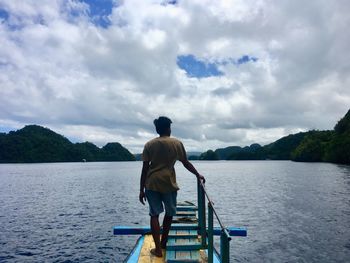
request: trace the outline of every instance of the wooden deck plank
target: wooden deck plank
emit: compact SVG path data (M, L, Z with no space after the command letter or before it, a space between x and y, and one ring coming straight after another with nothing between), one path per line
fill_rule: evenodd
M197 230L171 230L169 233L169 238L175 238L173 239L180 238L198 238L198 235Z
M198 219L194 216L174 216L173 218L173 222L176 221L180 221L178 220L182 221L181 220L186 222L187 221L195 221Z
M178 212L177 212L175 216L180 217L197 217L197 215L195 211L180 211ZM189 213L183 213L185 212L191 212Z
M189 251L176 251L176 259L190 259L191 257L191 252Z
M200 262L201 259L199 250L192 250L191 252L190 250L191 256L191 258L193 262Z
M165 262L170 263L200 263L199 258L193 258L192 255L192 251L185 252L181 251L167 251L167 256L166 254Z
M176 208L178 212L179 211L194 211L198 210L198 208L194 206L180 206Z
M198 240L198 238L190 238L192 239L186 238L169 238L166 249L169 250L174 250L179 251L179 250L183 251L196 250L201 248L201 244Z
M190 243L190 240L187 238L177 238L179 239L175 239L175 244L177 245L181 245Z
M196 211L191 210L189 211L185 211L177 210L176 216L177 215L194 215L195 216L196 215Z
M171 230L196 230L198 229L198 225L196 224L186 224L178 223L174 223L173 225L172 223Z
M175 259L176 261L175 254L177 252L173 251L166 251L166 255L165 259L167 263L169 263L176 262Z
M158 257L155 256L150 253L150 250L155 247L155 246L152 235L145 235L143 245L137 262L140 263L163 263L165 259L165 250L163 250L163 256L162 258Z
M174 217L172 222L175 223L197 223L198 221L198 219L194 217L180 217L178 218Z
M181 250L181 251L198 250L202 248L201 243L197 242L193 243L189 243L184 245L167 245L167 251L175 250L176 251Z
M141 235L149 233L151 231L149 226L139 227L119 226L115 226L113 230L114 235ZM230 236L247 236L247 231L245 228L229 227L227 229L229 233ZM198 229L198 225L196 224L179 224L177 223L172 225L172 230L183 229L190 229L194 230ZM222 230L218 227L214 227L214 235L220 235L221 231Z
M171 247L176 246L176 239L172 238L168 238L167 244L166 247L167 251L172 251L167 249L169 248L167 247Z
M187 201L183 201L185 202L177 202L177 206L195 206L195 204L191 202Z

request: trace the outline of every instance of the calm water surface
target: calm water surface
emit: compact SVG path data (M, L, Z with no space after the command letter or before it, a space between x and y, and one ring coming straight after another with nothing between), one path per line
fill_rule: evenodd
M149 220L147 208L138 203L139 178L142 162L124 162L122 163L71 163L49 164L0 164L0 262L122 262L134 245L137 237L113 236L112 229L113 225L147 225ZM285 161L234 161L230 162L194 162L195 166L206 176L208 190L225 225L229 226L248 227L248 237L234 237L231 243L231 259L235 262L350 262L350 167L323 163L297 163ZM180 189L177 199L195 201L196 191L196 178L179 165L177 169Z

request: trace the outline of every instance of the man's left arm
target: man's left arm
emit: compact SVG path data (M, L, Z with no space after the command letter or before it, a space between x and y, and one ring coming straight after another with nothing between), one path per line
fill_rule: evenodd
M189 171L195 175L196 175L197 179L201 180L204 184L205 183L205 179L196 169L193 165L187 158L186 151L182 143L180 141L180 148L179 153L180 151L179 157L178 159L182 162L183 166Z
M205 179L204 176L201 175L196 169L190 161L189 162L187 158L183 160L180 160L185 168L189 171L195 175L196 175L197 179L202 180L203 183L205 183Z

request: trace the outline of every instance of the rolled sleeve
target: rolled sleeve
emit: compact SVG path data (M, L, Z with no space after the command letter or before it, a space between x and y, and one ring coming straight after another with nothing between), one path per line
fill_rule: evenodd
M181 161L187 160L186 152L183 144L181 143L183 142L179 142L179 146L176 148L178 148L177 153L178 156L177 157L178 160Z

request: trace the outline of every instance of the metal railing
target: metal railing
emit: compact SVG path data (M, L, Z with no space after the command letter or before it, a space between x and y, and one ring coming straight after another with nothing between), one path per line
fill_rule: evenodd
M201 243L203 248L207 248L208 252L208 263L213 263L214 253L214 215L219 224L221 229L220 240L220 262L228 263L230 254L229 249L229 243L231 238L227 229L221 221L207 192L204 185L201 180L197 179L198 211L198 216L199 234L201 237ZM205 196L208 202L207 204L208 212L208 221L206 222L206 215ZM208 222L208 229L205 227Z

